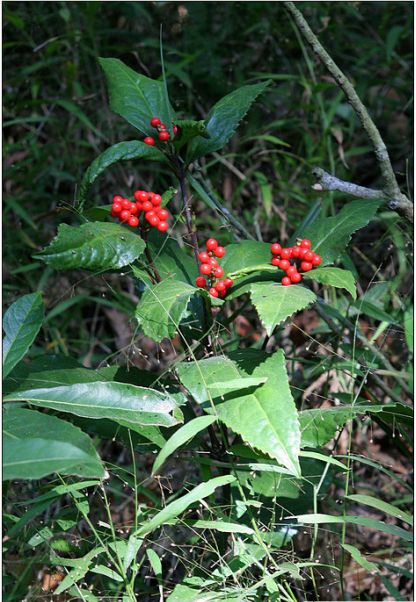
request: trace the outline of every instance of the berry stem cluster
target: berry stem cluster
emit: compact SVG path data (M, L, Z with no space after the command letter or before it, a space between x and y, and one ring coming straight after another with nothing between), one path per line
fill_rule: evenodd
M141 190L134 191L135 202L131 202L130 200L117 195L113 197L113 201L111 215L118 218L120 222L125 223L132 227L138 227L140 222L139 217L140 213L143 212L142 222L146 221L150 226L155 227L161 232L165 232L169 227L167 220L169 216L169 212L164 208L160 207L162 200L161 195L152 192L148 192Z
M200 263L201 261L200 272L201 276L196 278L196 285L201 288L209 288L209 294L214 297L225 297L228 289L233 285L233 281L228 277L222 280L221 279L224 274L224 270L219 264L216 258L222 258L225 254L225 248L219 245L216 239L211 238L206 241L206 251L201 251L198 256ZM206 278L208 276L209 284L207 282Z
M322 258L311 249L312 244L310 240L304 239L298 241L296 245L292 247L284 248L278 243L274 243L270 246L272 257L271 264L283 270L286 274L281 281L283 286L287 286L295 283L299 283L302 279L302 275L299 272L299 268L302 272L306 272L321 264ZM298 266L294 260L298 260Z
M154 116L150 121L150 125L157 130L158 134L158 139L162 142L166 142L170 140L170 135L167 129L166 125L161 122L160 118ZM148 136L144 138L144 143L151 146L155 146L155 140L152 136ZM178 127L173 124L173 132L175 137L178 131Z

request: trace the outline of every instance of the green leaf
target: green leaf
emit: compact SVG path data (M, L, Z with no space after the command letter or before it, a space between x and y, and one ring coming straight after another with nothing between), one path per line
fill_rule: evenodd
M381 531L381 532L400 537L406 541L413 541L412 533L394 525L384 523L384 522L369 518L358 516L335 516L317 513L319 514L307 514L294 516L289 518L296 518L299 523L310 524L340 523L355 524Z
M39 479L56 472L68 475L74 475L94 477L100 477L104 476L104 470L90 438L78 428L71 424L54 416L18 407L11 407L4 412L3 431L3 478L7 480L12 479Z
M88 573L92 559L104 551L104 547L98 547L87 553L84 557L75 559L68 559L55 556L57 557L51 556L51 563L54 563L55 565L70 566L74 567L65 577L54 592L55 595L59 595L65 591L70 587L82 579ZM71 564L67 564L69 560Z
M128 540L124 557L123 558L123 567L126 572L135 558L143 542L143 538L139 538L132 532Z
M233 279L238 278L246 274L260 270L260 269L269 268L276 273L278 272L277 268L270 265L271 257L270 244L251 240L246 240L238 243L225 246L226 254L221 262L225 274Z
M225 486L235 481L235 477L230 475L217 477L200 484L188 493L172 502L146 522L137 532L137 536L142 536L150 533L165 523L177 517L185 511L191 504L196 503L212 494L219 487Z
M265 210L267 217L270 218L272 208L273 196L272 191L272 187L268 179L264 173L255 170L254 174L257 180L260 190L262 198L263 206Z
M367 560L356 547L348 544L341 544L341 545L345 550L349 552L353 559L361 566L366 570L370 572L374 571L378 569L377 565Z
M316 268L303 274L304 278L315 280L315 281L338 288L342 288L348 291L355 300L357 296L355 282L353 275L350 271L334 267L327 267L325 268Z
M344 470L348 470L347 466L342 463L331 456L328 456L320 453L314 452L309 452L301 451L299 455L302 457L310 458L324 462L328 464L336 466Z
M410 525L413 525L413 519L411 515L406 512L401 510L393 505L368 495L358 494L351 494L345 496L345 498L371 507L379 510L386 514L402 520Z
M154 341L159 342L164 338L172 338L177 330L181 321L185 316L188 304L192 296L198 293L198 288L172 278L163 281L153 286L149 286L145 291L136 309L136 317L145 335L149 337Z
M178 429L169 439L158 454L153 465L152 474L155 474L170 455L185 443L194 437L198 433L206 428L216 420L216 416L201 416L196 418L195 418Z
M158 579L162 577L162 565L159 557L153 549L150 548L146 550L146 551L150 564L155 575Z
M370 220L374 217L382 201L378 200L358 200L351 202L344 206L336 216L317 219L300 233L300 236L311 240L313 249L317 253L321 255L323 259L322 266L334 262L344 250L348 244L354 232L367 225Z
M178 406L171 396L149 388L114 382L93 382L72 385L13 392L5 396L5 401L25 400L35 405L94 419L101 419L105 418L115 421L122 420L124 424L130 423L134 425L149 425L172 426L179 422L169 414Z
M96 565L96 566L89 569L90 572L98 574L103 575L117 582L123 582L123 578L115 571L109 568L104 565Z
M174 116L173 109L166 104L164 82L153 80L128 67L120 60L112 58L99 58L100 64L104 71L107 82L111 109L144 134L154 136L156 131L150 124L150 119L155 116L160 118L167 127L171 126L170 118Z
M414 344L414 316L413 318L414 310L412 304L404 313L403 323L405 334L406 343L410 353L413 354Z
M209 138L206 129L206 125L204 120L176 120L175 124L178 128L178 132L173 141L174 146L178 150L184 146L188 142L197 136L201 136L205 138Z
M244 117L259 94L263 92L270 82L269 80L256 84L242 86L224 97L213 106L206 119L206 129L209 139L196 138L189 144L187 156L187 163L191 162L200 157L213 152L222 148L234 134L240 122Z
M285 286L275 283L258 283L251 285L250 290L251 299L269 336L271 335L275 327L288 317L312 303L316 300L315 294L307 288L295 285L289 286Z
M3 322L3 328L6 336L3 340L3 377L7 376L18 362L23 358L34 341L42 324L44 316L44 307L42 298L40 293L36 292L21 297L9 307L4 315Z
M90 187L103 172L110 167L119 162L138 159L166 161L163 153L158 149L145 144L142 141L134 140L115 144L108 148L95 159L90 165L86 171L81 182L78 195L79 202L83 205Z
M227 522L223 522L222 520L209 521L209 520L188 520L184 523L196 529L205 529L216 530L221 532L230 533L242 533L251 535L254 534L254 530L246 525Z
M77 226L70 226L62 223L58 229L58 233L47 248L35 256L41 259L55 269L81 268L95 271L119 269L135 261L143 252L145 248L145 242L132 231L118 224L112 223L92 222Z
M155 265L162 279L179 280L194 286L198 272L195 260L185 253L184 249L181 248L176 241L172 239L155 232L151 232L148 244Z

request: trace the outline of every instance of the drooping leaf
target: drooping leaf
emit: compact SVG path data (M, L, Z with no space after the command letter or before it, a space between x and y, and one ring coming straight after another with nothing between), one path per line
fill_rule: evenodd
M93 222L75 226L70 226L66 224L61 224L58 229L58 233L47 248L35 256L44 261L55 269L62 269L79 268L91 270L112 270L121 268L135 261L143 252L145 248L145 242L132 231L118 224L112 223Z
M342 288L348 291L355 300L357 296L355 282L353 275L350 271L334 267L325 267L327 268L316 269L316 268L308 272L304 273L304 278L311 279L324 284L338 288Z
M44 316L44 307L42 298L40 293L36 292L21 297L8 308L4 315L3 322L3 328L6 336L3 340L3 377L6 377L16 365L24 356L34 341L42 324Z
M175 117L172 107L167 107L163 81L156 81L136 72L121 61L113 58L99 58L100 64L104 71L106 77L111 109L144 134L154 136L156 131L150 124L150 118L159 117L166 126L170 126L170 117Z
M178 364L177 371L180 379L198 403L203 403L206 411L215 413L221 421L236 433L240 434L247 443L273 458L290 470L292 474L300 475L298 458L300 439L300 431L296 408L290 392L283 353L280 351L272 355L249 353L245 360L239 356L239 365L228 359L215 358L196 362ZM229 379L234 379L238 376L267 377L266 383L259 386L253 391L244 389L230 393L225 387L223 391L218 390L217 395L222 394L226 400L222 402L221 398L215 399L215 409L206 401L212 399L209 393L209 383L225 382Z
M157 472L169 456L181 446L192 438L201 431L206 428L216 420L215 416L201 416L195 418L178 429L168 440L158 454L155 460L152 471L153 474Z
M350 494L345 496L345 498L356 502L362 504L369 506L378 510L386 514L402 520L410 525L413 525L413 519L411 515L397 507L391 504L379 499L372 496L360 494Z
M192 296L198 293L198 289L195 287L172 278L166 279L154 286L147 287L143 295L136 308L136 317L145 335L149 337L154 341L159 342L164 338L172 338L177 330L181 321L185 316L188 304Z
M104 551L104 547L96 547L81 558L72 559L62 558L57 556L55 557L51 556L51 560L55 565L70 566L74 567L65 577L54 592L55 596L62 593L79 581L86 575L90 567L92 559ZM80 593L78 589L76 593Z
M316 297L314 293L305 287L295 285L289 286L285 286L275 283L257 283L251 285L250 290L251 299L266 330L268 335L271 335L275 327L288 317L306 307L315 301Z
M97 454L90 438L78 428L70 423L50 415L19 407L6 407L8 409L4 412L3 431L3 479L38 479L55 472L65 474L94 477L103 477L104 469Z
M179 422L170 413L178 407L175 401L171 396L149 388L114 382L94 382L13 392L5 396L5 401L15 401L23 400L35 405L94 419L107 419L115 421L121 420L124 424L172 426Z
M215 104L209 112L206 119L206 131L210 139L194 138L189 145L187 156L187 163L191 162L200 157L220 149L224 146L233 135L238 126L259 94L263 92L270 82L269 80L256 84L246 85L239 88L224 97Z
M406 342L409 350L411 354L413 354L414 342L414 316L413 305L406 310L404 314L403 323L405 334Z
M235 476L227 475L214 478L206 482L201 483L188 493L172 502L144 523L138 530L136 534L139 537L150 533L167 521L177 518L181 514L192 504L198 502L214 493L217 488L225 486L235 481Z
M305 228L300 234L304 238L311 239L313 250L323 257L322 266L334 262L344 250L347 246L354 232L367 225L370 220L374 217L382 201L380 200L357 200L346 204L336 216L319 218Z
M107 169L117 163L123 161L140 159L165 161L165 157L161 151L155 147L144 144L142 141L134 140L115 144L108 148L95 159L86 170L80 185L78 196L81 208L85 200L90 187L101 174Z
M349 544L341 544L341 545L345 550L349 552L354 560L367 571L371 572L378 569L377 565L367 560L362 554L356 547Z

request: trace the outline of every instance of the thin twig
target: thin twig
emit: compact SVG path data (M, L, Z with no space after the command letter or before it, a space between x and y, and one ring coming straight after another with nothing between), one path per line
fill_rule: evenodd
M317 178L317 182L311 187L317 191L337 191L344 192L352 196L369 199L383 199L388 200L388 198L382 190L371 189L350 182L344 181L332 175L320 168L314 168L311 173Z
M335 80L336 84L342 89L346 96L348 101L354 110L370 140L383 177L383 197L388 199L388 207L403 214L409 221L413 221L413 203L400 190L391 162L386 146L379 131L351 83L321 44L298 9L293 2L285 1L284 6L293 18L299 30L315 54Z

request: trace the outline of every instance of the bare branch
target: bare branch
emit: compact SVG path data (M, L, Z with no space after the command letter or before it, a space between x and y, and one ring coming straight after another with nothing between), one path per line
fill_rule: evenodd
M370 199L383 199L387 200L385 193L381 190L372 189L342 180L318 167L312 170L312 174L317 178L317 182L311 187L317 191L340 191L356 197Z

